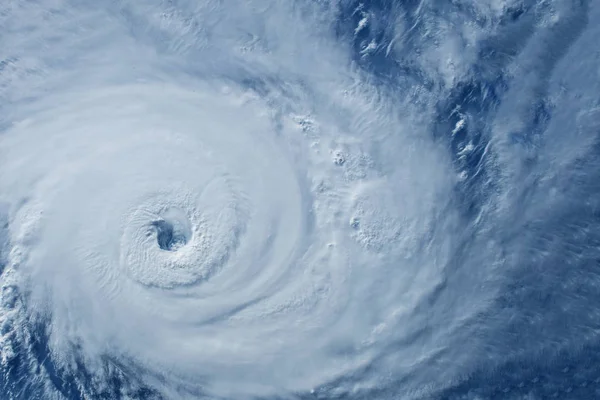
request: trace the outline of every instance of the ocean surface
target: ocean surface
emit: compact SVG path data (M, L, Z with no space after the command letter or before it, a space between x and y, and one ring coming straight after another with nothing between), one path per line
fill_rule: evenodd
M600 399L600 23L600 0L423 0L419 1L273 0L4 0L0 7L0 400L162 399L259 400Z

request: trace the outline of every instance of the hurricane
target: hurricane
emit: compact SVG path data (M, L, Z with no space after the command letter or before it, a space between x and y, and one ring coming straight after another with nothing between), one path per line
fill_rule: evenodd
M0 5L0 398L9 400L164 399L256 400L309 399L595 399L600 391L600 108L599 29L600 3L586 0L455 0L451 1L249 0L9 0Z

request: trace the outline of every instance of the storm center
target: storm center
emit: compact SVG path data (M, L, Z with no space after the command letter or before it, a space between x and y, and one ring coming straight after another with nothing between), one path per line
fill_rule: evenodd
M171 211L164 214L162 218L152 222L152 226L155 230L157 243L160 249L167 251L176 251L187 244L191 236L191 229L189 221L186 217L178 212Z

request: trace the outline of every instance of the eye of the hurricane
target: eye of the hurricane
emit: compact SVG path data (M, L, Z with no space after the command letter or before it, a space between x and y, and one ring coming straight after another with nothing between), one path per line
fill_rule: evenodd
M166 213L159 219L152 222L151 226L156 236L157 243L160 249L167 251L176 251L187 244L191 236L191 228L189 222L186 217L175 212L171 211Z
M188 239L185 234L185 233L178 229L173 223L163 220L152 222L153 227L156 229L157 241L159 247L163 250L171 251L175 251L187 243Z

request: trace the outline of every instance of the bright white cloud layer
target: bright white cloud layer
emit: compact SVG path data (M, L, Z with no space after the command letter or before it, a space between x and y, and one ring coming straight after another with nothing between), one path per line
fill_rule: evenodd
M356 396L372 398L432 398L483 368L494 368L517 356L531 357L555 343L590 340L580 326L595 326L594 316L577 314L568 326L535 340L526 332L543 330L562 313L516 304L519 278L550 291L561 280L557 272L546 286L528 274L577 260L576 252L592 260L599 252L559 228L589 221L594 175L584 174L598 164L590 154L600 122L597 108L598 71L594 63L579 62L577 77L568 71L568 58L583 59L594 35L584 22L599 13L598 6L509 2L436 6L431 2L391 7L385 21L368 3L171 1L49 1L16 1L0 7L0 260L2 267L2 356L4 393L11 398L100 398L231 399ZM586 303L566 289L555 308L565 310ZM581 212L582 217L561 217L567 209ZM523 332L510 336L512 322ZM10 375L19 370L28 384Z

